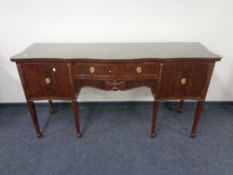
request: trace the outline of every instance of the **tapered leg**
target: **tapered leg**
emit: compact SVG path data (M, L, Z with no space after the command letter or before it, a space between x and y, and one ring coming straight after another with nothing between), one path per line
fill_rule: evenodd
M55 112L53 105L52 100L48 100L49 106L49 112L53 113L54 112Z
M178 112L181 112L179 113L183 112L184 108L184 100L180 100L178 108Z
M76 135L77 137L81 137L80 129L79 122L79 121L78 106L77 101L72 101L72 107L74 119L76 130Z
M157 119L158 109L159 101L154 101L153 106L153 113L152 120L151 133L151 137L154 138L156 137L156 127Z
M30 111L32 120L36 131L36 135L38 138L42 137L42 135L40 131L40 128L36 112L34 103L32 102L34 101L27 101L27 103L29 110Z
M196 130L200 119L202 110L203 110L204 102L205 101L198 101L195 113L194 121L193 122L192 129L190 135L191 138L194 138L196 135Z

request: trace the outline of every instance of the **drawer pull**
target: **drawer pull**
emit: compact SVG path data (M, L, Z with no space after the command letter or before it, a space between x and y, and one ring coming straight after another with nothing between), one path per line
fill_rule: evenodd
M139 75L142 71L142 70L141 66L138 66L136 69L136 71Z
M45 77L45 82L46 84L50 84L51 83L51 79L47 77L46 79Z
M54 68L52 68L53 72L56 72L56 68L52 67Z
M187 84L187 79L186 78L182 78L181 81L182 86L183 85Z
M107 72L112 73L112 71L110 70Z
M89 69L90 73L92 73L92 75L95 71L95 69L92 65Z

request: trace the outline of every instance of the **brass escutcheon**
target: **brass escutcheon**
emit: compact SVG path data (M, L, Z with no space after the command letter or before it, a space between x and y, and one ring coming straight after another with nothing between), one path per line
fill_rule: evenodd
M139 75L142 71L142 70L141 66L138 66L136 69L136 71Z
M48 84L52 83L51 82L51 79L47 77L45 79L45 83Z
M186 78L182 78L181 80L181 84L184 85L187 83L187 79Z
M94 73L95 71L95 69L92 65L89 69L90 73Z

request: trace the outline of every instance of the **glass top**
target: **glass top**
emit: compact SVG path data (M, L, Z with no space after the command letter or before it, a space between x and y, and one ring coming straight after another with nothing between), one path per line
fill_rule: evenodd
M195 42L171 42L167 43L35 43L31 45L22 52L16 55L11 58L12 60L25 59L108 59L113 60L124 59L157 58L155 59L190 58L198 59L202 58L215 59L220 59L221 57L207 50L201 43Z

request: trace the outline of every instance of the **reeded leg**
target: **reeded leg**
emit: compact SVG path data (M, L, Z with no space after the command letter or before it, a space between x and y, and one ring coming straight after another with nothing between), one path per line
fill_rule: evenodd
M77 101L72 101L72 107L74 119L76 130L76 136L80 138L81 136L79 122L78 107Z
M156 127L157 119L158 109L159 101L154 101L153 106L153 113L152 120L151 133L151 137L154 138L156 137Z
M179 113L183 112L184 108L184 100L180 100L178 108L178 112L181 112Z
M27 101L27 103L29 110L30 111L32 120L36 131L36 135L38 138L42 137L42 135L40 131L40 128L36 112L35 107L33 101Z
M52 100L48 100L49 106L49 112L53 113L54 112L55 112L53 105Z
M203 110L204 102L205 101L198 101L197 105L194 119L192 129L190 135L191 138L194 138L196 135L196 130L200 119L202 110Z

